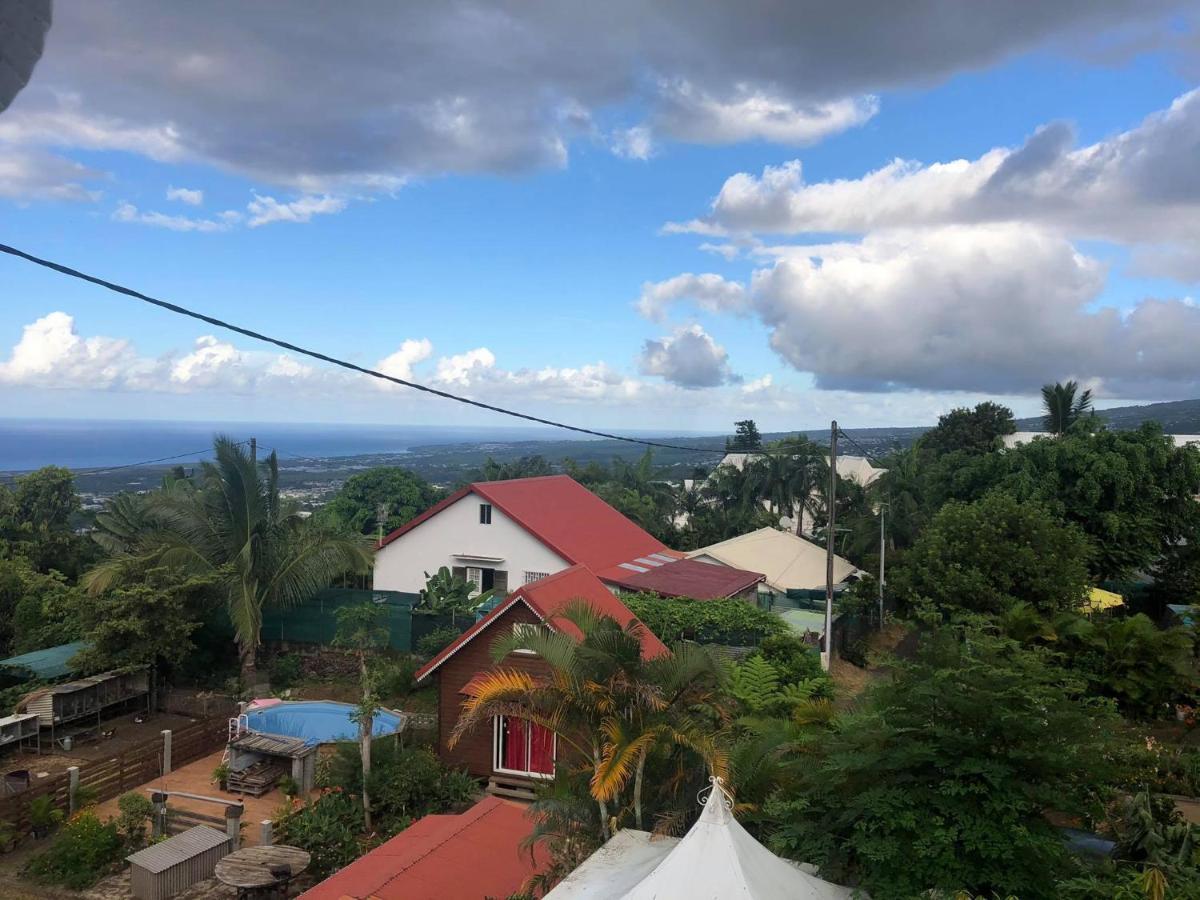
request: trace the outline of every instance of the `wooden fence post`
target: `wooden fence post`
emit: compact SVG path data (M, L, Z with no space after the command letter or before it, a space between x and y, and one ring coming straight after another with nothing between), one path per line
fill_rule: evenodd
M68 792L68 809L71 814L76 813L77 798L77 794L79 786L79 766L72 766L68 768L69 783Z
M156 839L162 837L165 831L166 823L166 817L167 795L161 792L156 792L152 794L152 802L154 810L152 821L152 837Z
M172 769L172 731L169 729L165 729L161 732L163 739L163 758L162 773L164 776L171 773Z
M237 850L240 846L240 840L241 818L244 809L242 805L232 805L226 806L226 833L230 837L232 849Z

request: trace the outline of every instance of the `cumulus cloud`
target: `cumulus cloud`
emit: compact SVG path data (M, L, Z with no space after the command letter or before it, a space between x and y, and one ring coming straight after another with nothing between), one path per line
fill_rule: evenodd
M435 380L444 384L467 387L482 374L494 368L496 361L494 354L488 348L478 348L462 353L438 359Z
M1001 3L956 10L940 0L848 6L812 2L731 4L718 0L654 5L625 0L599 5L580 1L499 6L478 0L430 6L301 2L283 17L271 6L226 0L205 4L163 4L150 0L95 0L62 6L36 80L5 114L0 139L14 144L127 151L159 160L209 163L264 182L316 194L393 189L409 177L450 172L511 172L564 164L571 140L591 135L594 114L640 109L652 129L677 139L723 142L750 138L801 144L860 121L872 111L864 95L975 70L1036 46L1078 44L1093 36L1164 19L1182 4L1177 0L1076 0L1031 5L1016 17ZM862 47L888 46L888 53L863 53Z
M667 337L646 340L638 360L640 374L657 376L680 387L691 389L715 387L722 384L740 382L741 378L730 370L727 351L697 324L679 328Z
M164 214L160 212L139 210L135 205L125 202L118 205L112 216L114 221L125 223L134 223L183 232L219 232L228 230L241 221L241 214L234 210L224 211L214 218L206 218Z
M612 151L618 156L629 159L647 160L655 153L655 146L652 133L649 127L644 125L639 125L624 129L620 129L613 134L611 144Z
M413 367L433 355L433 345L427 338L405 340L396 351L379 361L374 368L384 374L410 381L414 379ZM377 380L378 385L383 387L399 389L399 386Z
M61 156L35 149L22 148L0 144L0 198L20 200L59 200L85 202L98 200L100 191L86 185L104 178L102 173Z
M125 340L103 337L82 338L75 330L73 317L61 312L53 312L26 326L7 361L0 361L0 384L59 387L107 388L130 376L131 372L140 368L131 345Z
M278 222L306 223L315 215L329 214L341 212L347 205L345 198L330 196L304 196L289 202L281 202L270 196L256 195L247 208L249 216L247 223L250 228Z
M707 311L741 313L749 312L749 299L745 288L741 283L729 281L719 275L711 273L699 274L685 273L663 281L644 283L637 305L638 311L645 317L654 321L662 321L671 305L686 300Z
M1018 221L1058 228L1073 236L1137 244L1197 245L1196 221L1200 213L1200 167L1196 163L1196 148L1200 143L1200 89L1180 96L1167 109L1150 115L1136 127L1099 142L1075 148L1072 129L1064 123L1047 124L1016 149L996 148L973 160L953 160L925 165L911 160L895 160L858 178L807 183L799 160L765 168L760 175L737 173L725 181L707 218L670 229L703 233L748 231L763 233L865 232L889 228Z
M1070 377L1092 382L1103 395L1131 397L1186 396L1200 389L1200 373L1194 363L1194 348L1200 345L1200 309L1182 299L1146 299L1126 313L1096 305L1105 283L1106 266L1080 252L1057 231L1016 224L991 224L874 232L857 242L773 248L776 261L753 274L745 302L770 330L770 344L793 368L813 374L818 388L864 392L891 390L1032 392L1047 380Z
M203 204L204 194L202 190L198 189L177 188L170 185L166 191L166 199L170 201L176 201L184 203L188 205L198 206Z

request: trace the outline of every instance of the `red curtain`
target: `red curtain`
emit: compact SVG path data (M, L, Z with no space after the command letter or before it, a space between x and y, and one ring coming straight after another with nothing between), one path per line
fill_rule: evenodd
M527 761L526 724L525 720L507 716L503 718L501 767L510 770L523 772L528 770Z
M530 736L530 758L528 771L534 773L552 775L554 771L554 733L538 725L531 725Z

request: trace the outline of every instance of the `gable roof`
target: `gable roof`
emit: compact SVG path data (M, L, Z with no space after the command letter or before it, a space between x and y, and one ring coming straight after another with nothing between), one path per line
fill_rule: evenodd
M545 862L545 853L536 846L532 855L518 846L532 830L533 822L525 816L526 807L490 795L459 815L429 815L304 893L303 900L367 900L440 900L451 897L507 897L519 891L525 880Z
M583 637L575 626L556 616L572 601L583 600L598 612L612 618L623 627L638 621L635 615L586 567L577 565L522 587L510 594L505 600L417 671L414 676L419 681L424 679L455 653L480 634L516 603L522 603L551 627L577 638ZM641 637L643 657L651 658L668 653L667 647L647 628L643 625Z
M696 560L684 558L654 566L638 566L641 572L617 565L599 574L605 581L630 590L651 591L668 597L684 597L701 600L716 600L732 597L764 580L764 574L733 567L706 563Z
M770 527L766 527L690 552L689 558L708 556L728 566L755 568L765 573L767 583L776 590L824 588L825 584L826 549L792 533ZM859 570L852 563L835 554L834 561L834 582L841 582Z
M674 556L679 555L586 488L565 474L529 478L474 483L465 487L386 536L378 545L381 549L471 493L490 503L571 564L582 564L596 572L656 552Z

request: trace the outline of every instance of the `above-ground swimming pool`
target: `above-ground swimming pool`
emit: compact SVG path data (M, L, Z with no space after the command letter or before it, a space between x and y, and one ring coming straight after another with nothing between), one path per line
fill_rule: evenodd
M277 703L247 710L245 716L249 731L300 738L311 744L357 739L359 731L358 724L350 717L355 708L352 704L330 701L295 701ZM394 712L380 708L374 715L372 733L376 738L399 732L403 723L402 717Z

